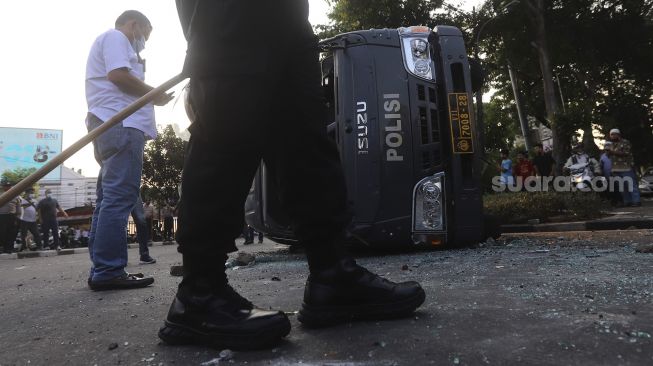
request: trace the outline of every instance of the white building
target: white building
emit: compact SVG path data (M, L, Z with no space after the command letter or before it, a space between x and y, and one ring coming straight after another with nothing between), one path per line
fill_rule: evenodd
M61 180L56 182L42 181L39 182L39 198L45 197L45 189L51 189L53 198L57 199L63 210L71 208L91 205L95 205L96 199L96 191L97 177L86 177L81 174L81 170L75 171L69 167L61 166Z

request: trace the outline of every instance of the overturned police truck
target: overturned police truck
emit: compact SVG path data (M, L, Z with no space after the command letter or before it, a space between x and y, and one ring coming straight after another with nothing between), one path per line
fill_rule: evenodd
M480 155L482 150L473 116L472 87L470 67L461 32L456 27L438 26L433 29L421 26L394 29L375 29L342 34L322 42L322 81L332 121L327 127L337 144L345 173L349 201L354 217L348 232L350 241L376 247L398 247L416 244L437 245L464 245L479 242L483 237L482 191L480 185ZM263 163L255 178L245 206L247 223L273 240L288 244L295 242L289 221L280 208L273 181Z

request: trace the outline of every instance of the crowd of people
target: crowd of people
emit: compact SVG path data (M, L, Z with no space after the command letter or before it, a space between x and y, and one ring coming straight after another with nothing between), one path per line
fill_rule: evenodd
M610 131L608 140L604 142L601 156L597 159L586 152L582 142L576 143L572 148L572 153L562 167L563 175L573 176L577 174L584 175L578 180L582 182L597 177L603 177L608 188L605 192L605 196L615 206L641 206L640 196L631 148L631 143L622 137L620 130L615 128ZM524 183L528 177L556 177L556 162L551 155L550 151L545 151L541 143L534 146L534 156L530 160L527 151L518 151L516 163L510 159L508 150L501 150L501 161L499 165L500 177L500 183L507 185L514 185L517 179ZM615 176L630 181L623 184L617 184L610 182ZM526 185L522 185L522 189L526 190Z
M16 252L51 250L60 250L70 248L88 247L90 234L88 224L63 226L59 226L57 214L68 217L67 213L63 210L48 188L45 192L45 197L39 200L35 196L34 188L28 188L22 195L0 207L0 246L3 253L10 254ZM139 199L132 212L133 219L136 227L134 241L139 243L141 264L148 264L157 262L149 254L149 248L156 233L158 232L157 240L169 241L174 240L173 218L174 210L169 204L162 209L163 225L158 224L154 225L154 206L149 201L144 203ZM7 191L12 185L9 181L2 184L3 191Z
M63 210L48 188L45 192L45 197L37 201L34 194L34 189L30 188L21 196L17 197L4 205L0 207L0 243L3 253L14 253L17 236L20 232L20 246L18 250L26 250L61 249L60 230L57 219L57 214L60 213L67 218L67 213ZM28 247L27 234L30 233L35 246ZM9 182L3 182L3 190L7 191L13 185ZM52 236L52 241L48 240Z

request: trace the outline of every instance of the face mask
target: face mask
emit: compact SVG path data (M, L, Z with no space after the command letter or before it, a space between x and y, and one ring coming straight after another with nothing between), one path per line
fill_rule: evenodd
M132 42L132 46L135 52L138 54L144 50L145 48L145 37L141 35L140 37L134 38L136 39Z
M135 52L138 54L144 50L146 41L144 36L142 32L142 26L138 25L139 32L134 31L134 39L131 43L132 46ZM135 34L140 34L138 35Z
M51 194L46 194L47 199L48 198L51 198Z

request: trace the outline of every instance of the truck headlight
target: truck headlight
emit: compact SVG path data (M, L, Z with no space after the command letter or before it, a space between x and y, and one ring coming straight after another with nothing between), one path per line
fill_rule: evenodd
M422 39L415 39L411 40L411 50L415 58L423 59L428 58L428 54L429 48L428 42Z
M430 62L429 62L425 60L416 60L414 66L414 70L417 75L422 75L426 77L426 76L430 75L431 70L430 67Z
M439 173L425 178L416 184L413 194L413 232L434 231L442 231L444 227L444 200L443 187L444 173Z
M401 43L404 56L404 61L406 69L411 73L424 79L430 80L434 80L434 76L431 55L431 47L428 41L428 38L431 32L431 28L420 26L413 26L415 27L399 28L399 33L402 40Z

